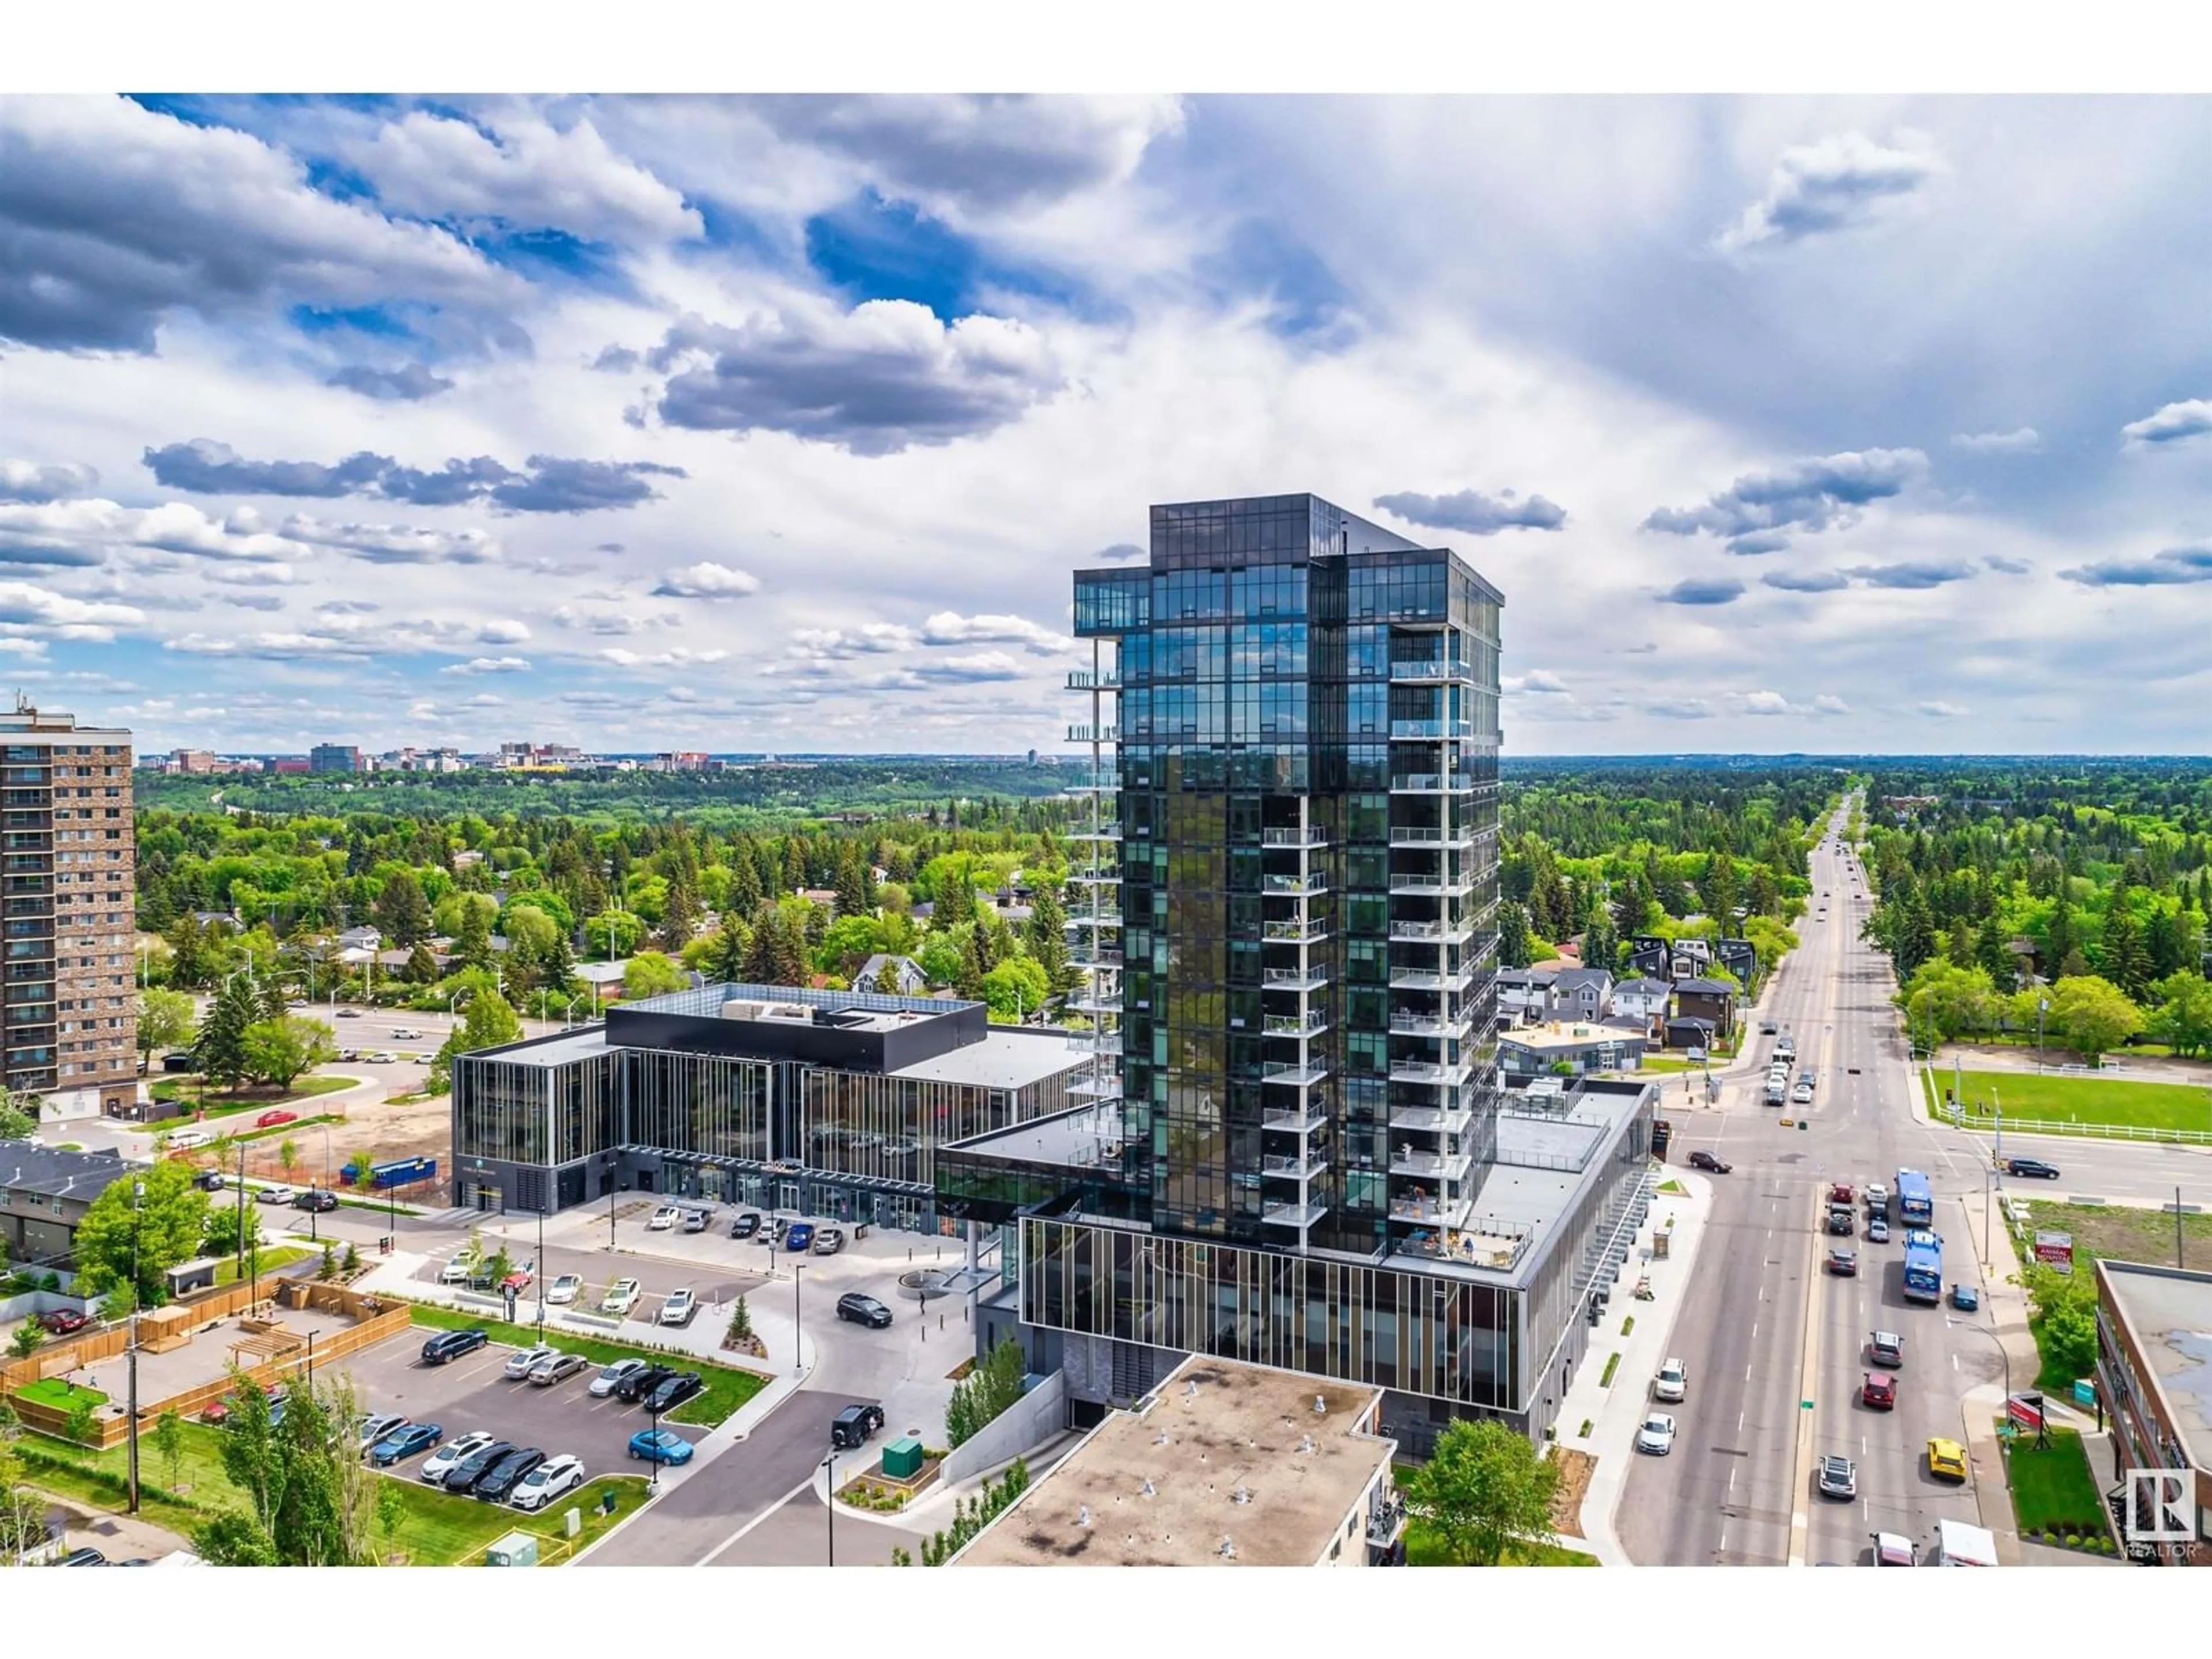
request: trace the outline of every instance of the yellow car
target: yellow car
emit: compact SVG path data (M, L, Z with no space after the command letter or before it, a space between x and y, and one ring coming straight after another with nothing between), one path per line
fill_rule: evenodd
M1932 1476L1965 1481L1969 1475L1965 1449L1956 1441L1941 1437L1932 1437L1928 1441L1926 1451L1929 1470Z

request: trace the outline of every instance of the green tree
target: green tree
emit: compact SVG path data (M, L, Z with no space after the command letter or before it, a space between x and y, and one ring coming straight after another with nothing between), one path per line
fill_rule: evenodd
M887 959L878 969L872 988L878 994L887 995L899 995L902 990L900 969L895 961Z
M165 938L168 947L167 980L172 988L190 989L205 987L222 969L228 959L227 929L218 931L201 922L188 908L180 914Z
M10 1340L10 1351L17 1359L28 1358L46 1342L46 1334L35 1318L27 1316L15 1331Z
M193 1051L195 1063L209 1081L227 1088L235 1088L248 1074L245 1032L264 1016L260 998L250 977L242 973L228 977L218 989L200 1028Z
M1021 1398L1027 1361L1019 1341L1011 1337L1002 1340L978 1368L954 1385L945 1416L950 1445L957 1449Z
M2118 988L2098 975L2075 975L2059 979L2051 998L2050 1024L2092 1063L2143 1030L2145 1021L2140 1008Z
M881 928L874 917L866 914L841 915L829 926L813 961L817 969L824 973L852 977L868 957L882 949Z
M659 934L665 949L679 951L692 938L697 928L699 911L697 896L692 883L681 874L669 881Z
M161 1306L167 1299L167 1271L198 1254L210 1206L208 1194L191 1185L191 1171L180 1161L163 1158L137 1177L113 1181L88 1208L74 1236L73 1247L85 1289L96 1295L133 1284L134 1240L137 1267L135 1285L139 1306ZM134 1181L144 1188L143 1198L133 1206Z
M1023 926L1023 942L1030 958L1044 971L1050 992L1064 995L1079 983L1079 978L1068 966L1066 932L1066 914L1058 890L1049 884L1041 884L1033 896L1030 915Z
M1989 975L1994 988L2009 993L2017 981L2016 963L2010 947L2010 939L2000 915L1994 912L1984 919L1976 934L1974 951L1975 963Z
M1412 1472L1402 1483L1408 1513L1424 1522L1436 1534L1449 1559L1455 1565L1496 1566L1511 1547L1527 1548L1551 1541L1551 1513L1560 1476L1557 1464L1538 1454L1527 1438L1499 1421L1457 1420L1446 1426L1429 1462Z
M404 868L394 872L386 881L371 909L371 920L387 939L398 948L410 948L428 938L432 924L431 908L413 872Z
M208 1564L218 1566L273 1566L281 1565L276 1548L266 1528L253 1516L228 1508L201 1525L192 1534L192 1551Z
M2150 980L2150 960L2141 926L2129 903L2125 886L2115 887L2106 914L2101 953L2105 977L2131 1000L2140 999L2147 993Z
M192 998L182 991L153 988L142 992L138 998L137 1036L141 1058L140 1073L147 1072L154 1049L182 1046L192 1037L195 1017Z
M218 1553L200 1551L210 1561L305 1565L370 1565L374 1560L369 1537L375 1477L358 1455L355 1426L362 1416L352 1385L342 1373L292 1383L283 1422L274 1423L266 1394L241 1372L234 1372L230 1414L219 1453L231 1483L246 1494L252 1509L214 1540Z
M185 1432L181 1419L174 1410L164 1410L157 1419L150 1437L154 1450L163 1465L167 1484L173 1490L178 1484L185 1446Z
M951 985L957 981L965 969L966 956L957 941L933 927L930 935L924 940L916 961L928 983L933 986Z
M587 953L594 961L628 957L646 934L645 922L633 912L608 910L586 919L585 925Z
M1944 958L1925 963L1892 1000L1905 1010L1912 1040L1917 1046L1931 1048L1939 1042L1954 1041L1968 1032L1986 1030L1996 1023L1996 996L1988 975L1978 968L1962 968Z
M36 1129L36 1119L15 1105L12 1097L0 1097L0 1141L29 1139Z
M277 1156L280 1166L288 1182L293 1179L300 1160L300 1152L296 1139L288 1136L281 1141L277 1149Z
M375 1526L383 1540L386 1557L388 1561L393 1553L397 1534L407 1514L407 1499L402 1481L387 1478L377 1482L374 1507Z
M656 996L686 988L690 983L688 975L671 957L659 951L647 950L631 956L624 968L623 994L626 1000Z
M488 970L494 966L495 954L490 941L489 911L485 908L471 907L464 914L462 927L453 939L453 956L464 967Z
M1026 957L1011 957L999 963L982 977L981 990L993 1018L1003 1023L1013 1023L1036 1013L1051 988L1044 969Z
M457 1055L518 1042L522 1036L521 1024L513 1008L497 991L480 990L471 998L460 1024L454 1029L434 1058L425 1087L429 1093L443 1093L450 1090L452 1062Z
M2159 1002L2148 1024L2148 1031L2156 1040L2169 1044L2177 1054L2185 1056L2212 1054L2212 982L2185 969L2171 974L2151 988Z
M67 1439L80 1444L91 1445L98 1440L97 1408L90 1399L80 1399L67 1415L64 1434Z
M418 941L410 949L406 963L402 971L404 978L409 983L422 986L434 984L439 977L436 958L427 944Z
M773 985L804 985L808 976L804 935L780 905L764 901L755 915L744 977L750 982Z
M2067 1275L2039 1261L2025 1265L2021 1279L2031 1304L2031 1320L2046 1370L2070 1378L2092 1375L2098 1357L2097 1304L2094 1276L2083 1271Z
M333 1029L325 1022L297 1015L286 1015L279 1018L263 1020L247 1027L243 1036L243 1063L247 1075L264 1084L286 1091L299 1075L336 1057L337 1051Z

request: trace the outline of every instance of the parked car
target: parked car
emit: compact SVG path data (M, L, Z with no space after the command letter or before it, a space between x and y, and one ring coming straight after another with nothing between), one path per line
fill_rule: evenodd
M391 1034L394 1041L412 1042L422 1040L422 1033L419 1030L407 1027L394 1027Z
M1663 1363L1654 1380L1653 1396L1661 1401L1679 1402L1686 1399L1686 1370L1683 1361L1677 1358L1669 1357Z
M697 1304L695 1292L688 1288L680 1288L670 1292L665 1299L657 1321L662 1326L679 1326L687 1323L696 1312Z
M626 1403L635 1403L674 1372L673 1367L649 1363L641 1370L632 1373L619 1382L615 1390L617 1398Z
M441 1485L448 1474L470 1456L495 1443L495 1436L484 1431L473 1431L439 1449L428 1458L418 1472L420 1479L428 1484Z
M533 1275L530 1267L526 1267L511 1272L499 1281L499 1289L503 1292L519 1294L528 1287L532 1281Z
M842 1250L847 1240L842 1229L834 1226L823 1226L817 1231L811 1247L811 1254L817 1255L831 1255Z
M665 1427L639 1431L632 1436L628 1444L629 1457L659 1464L679 1466L691 1461L693 1446L674 1431Z
M546 1459L527 1473L515 1486L511 1501L514 1507L526 1511L538 1510L583 1483L586 1474L580 1459L573 1455L564 1454Z
M260 1188L255 1194L258 1202L283 1206L292 1206L297 1196L297 1190L289 1186L283 1184L271 1184Z
M510 1379L520 1379L527 1376L532 1367L541 1361L555 1355L558 1351L548 1343L538 1342L511 1355L505 1364L505 1376Z
M1672 1415L1651 1413L1644 1421L1636 1437L1636 1448L1638 1452L1657 1455L1669 1455L1676 1431L1676 1420Z
M1873 1364L1886 1370L1893 1371L1902 1369L1904 1338L1897 1333L1876 1330L1870 1334L1869 1340L1869 1357Z
M197 1189L212 1193L224 1190L227 1183L225 1176L222 1171L210 1170L196 1171L191 1177L191 1185Z
M325 1213L334 1212L339 1206L338 1197L334 1192L312 1188L300 1191L292 1200L292 1207L312 1212Z
M648 1368L650 1363L641 1358L632 1358L614 1361L603 1367L589 1385L587 1392L591 1397L604 1398L614 1394L628 1378Z
M1687 1161L1689 1168L1717 1173L1729 1173L1733 1166L1711 1152L1701 1150L1690 1152Z
M1957 1310L1974 1312L1978 1307L1978 1291L1977 1288L1966 1283L1954 1281L1950 1289L1949 1297L1952 1306Z
M386 1468L435 1447L443 1437L442 1426L436 1424L409 1423L387 1435L370 1448L369 1457L372 1465Z
M833 1421L830 1431L830 1443L833 1449L848 1449L860 1448L883 1428L885 1419L881 1406L855 1402L845 1407Z
M711 1214L708 1211L694 1209L684 1212L680 1231L686 1234L698 1234L707 1231L712 1221Z
M502 1458L520 1449L512 1443L495 1439L459 1461L444 1475L444 1489L457 1495L471 1492Z
M811 1248L814 1229L810 1223L795 1222L790 1224L782 1239L783 1248L793 1254L805 1254Z
M88 1315L82 1311L71 1309L56 1309L39 1316L38 1325L51 1336L60 1337L70 1335L86 1328L91 1322Z
M836 1305L836 1316L842 1321L860 1323L872 1328L887 1328L893 1322L892 1310L878 1298L863 1293L849 1292L840 1297Z
M1856 1465L1847 1457L1829 1455L1819 1459L1817 1482L1818 1490L1822 1496L1846 1499L1855 1498L1856 1492Z
M1791 1090L1790 1097L1792 1103L1798 1104L1810 1103L1813 1098L1813 1089L1809 1084L1801 1081Z
M82 1547L70 1552L53 1565L64 1567L101 1566L109 1565L103 1553L93 1547Z
M540 1360L529 1370L528 1379L533 1385L544 1386L554 1385L588 1368L590 1360L581 1354L562 1352L551 1355Z
M732 1221L729 1233L730 1238L740 1240L752 1237L759 1232L763 1219L757 1212L747 1212L738 1216Z
M389 1064L398 1063L400 1056L395 1052L386 1050L379 1050L364 1054L363 1059L371 1063Z
M483 1501L504 1502L510 1497L521 1480L545 1462L547 1455L542 1449L532 1448L513 1450L485 1471L475 1486L472 1495Z
M1856 1277L1857 1273L1857 1260L1856 1250L1845 1249L1833 1249L1828 1252L1826 1261L1827 1271L1832 1275Z
M482 1326L441 1332L427 1340L421 1352L422 1362L427 1365L442 1364L485 1345L489 1340L489 1331Z
M581 1274L570 1273L562 1274L547 1288L546 1299L550 1305L565 1305L574 1302L585 1286Z
M2048 1179L2057 1179L2061 1172L2057 1167L2039 1159L2027 1158L2015 1158L2008 1160L2005 1172L2014 1176Z
M170 1133L166 1139L169 1151L177 1152L195 1149L207 1146L213 1138L206 1132L197 1129L180 1129Z
M1890 1239L1890 1231L1887 1218L1876 1214L1869 1218L1866 1229L1866 1237L1870 1243L1882 1244L1888 1243Z
M1895 1404L1895 1377L1885 1371L1870 1370L1863 1374L1862 1404L1872 1409L1887 1410L1893 1408Z
M680 1218L681 1212L675 1206L661 1206L654 1211L647 1223L647 1231L666 1231L675 1226Z
M282 1109L272 1109L258 1115L256 1120L256 1127L265 1129L298 1121L298 1113Z
M609 1314L625 1315L633 1307L641 1291L641 1281L634 1278L623 1278L614 1281L600 1304L601 1310Z
M1925 1451L1930 1476L1964 1482L1967 1478L1967 1465L1965 1449L1959 1442L1937 1436L1928 1440Z
M358 1428L358 1443L360 1450L365 1454L390 1435L409 1425L409 1420L401 1413L374 1414L362 1420Z
M204 1407L198 1414L201 1421L211 1426L228 1426L234 1413L239 1396L234 1391ZM287 1391L282 1386L268 1392L270 1422L274 1425L282 1422L289 1398Z
M362 1015L358 1009L349 1006L337 1009L335 1017L340 1018L358 1018Z
M641 1401L648 1411L659 1414L665 1414L699 1394L703 1387L703 1378L698 1371L686 1370L665 1377Z

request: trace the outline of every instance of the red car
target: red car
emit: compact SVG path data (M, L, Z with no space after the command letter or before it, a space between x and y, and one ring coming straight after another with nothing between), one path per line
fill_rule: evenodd
M532 1275L529 1270L518 1270L510 1273L501 1281L499 1288L503 1291L510 1291L519 1293L527 1288L532 1282Z
M298 1121L298 1114L290 1111L278 1109L263 1113L256 1119L256 1127L259 1128L268 1128Z
M90 1322L87 1315L76 1310L58 1309L40 1316L40 1326L51 1335L58 1337L70 1335L85 1328Z

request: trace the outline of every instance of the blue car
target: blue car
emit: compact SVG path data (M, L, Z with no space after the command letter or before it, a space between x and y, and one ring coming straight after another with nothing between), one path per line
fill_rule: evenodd
M810 1223L796 1223L789 1226L783 1243L785 1249L791 1254L802 1255L809 1251L813 1239L814 1229Z
M672 1429L640 1431L632 1436L628 1444L629 1457L667 1465L679 1465L688 1462L694 1454L694 1447Z
M444 1436L441 1426L435 1424L408 1424L374 1444L369 1454L370 1462L376 1467L387 1467L412 1457L439 1443Z
M1950 1290L1950 1300L1954 1309L1964 1311L1973 1311L1978 1309L1978 1292L1973 1286L1961 1282L1954 1282Z

